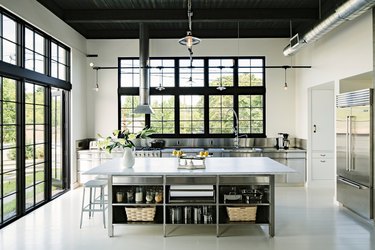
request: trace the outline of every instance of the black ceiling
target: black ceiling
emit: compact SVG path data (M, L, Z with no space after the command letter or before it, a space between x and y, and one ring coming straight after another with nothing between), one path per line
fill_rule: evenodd
M303 35L323 18L330 14L346 0L192 0L192 28L194 36L201 38L271 38L290 37L290 27L292 27L292 33ZM96 39L139 38L139 22L148 23L150 38L179 38L184 37L188 28L187 5L187 0L51 0L36 0L88 39Z

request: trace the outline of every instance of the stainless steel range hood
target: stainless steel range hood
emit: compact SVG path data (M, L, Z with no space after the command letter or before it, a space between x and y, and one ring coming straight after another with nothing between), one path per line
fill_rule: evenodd
M150 96L149 73L149 37L148 28L144 23L140 23L139 27L140 27L139 39L140 71L140 84L139 91L140 103L134 111L134 113L153 114L154 112L149 103Z

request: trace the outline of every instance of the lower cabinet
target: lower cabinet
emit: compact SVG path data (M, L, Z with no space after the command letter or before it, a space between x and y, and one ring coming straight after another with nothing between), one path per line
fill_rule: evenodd
M335 176L334 161L334 154L331 152L316 152L316 151L312 153L312 159L311 176L312 180L334 180Z
M270 176L114 176L112 179L109 215L109 235L113 237L113 225L140 224L156 224L163 225L164 236L168 234L167 230L169 226L178 225L211 225L216 226L216 233L218 237L221 233L219 227L227 225L255 225L264 224L269 225L270 235L274 235L273 222L273 205L270 201L272 196L271 190L273 190Z

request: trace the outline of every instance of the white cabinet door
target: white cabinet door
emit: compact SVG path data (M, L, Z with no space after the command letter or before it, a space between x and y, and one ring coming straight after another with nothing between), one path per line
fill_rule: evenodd
M310 174L310 180L334 180L334 175L335 167L333 163L333 156L335 148L335 109L335 101L334 90L328 89L312 89L311 108L311 142L312 154Z
M288 166L296 171L296 173L288 174L287 175L287 183L294 184L304 184L305 182L305 159L288 159L287 162L287 166Z
M333 180L335 176L334 165L334 159L332 158L313 158L312 161L313 166L312 171L312 180Z
M334 151L335 128L334 130L335 115L334 90L312 90L312 111L311 115L312 127L312 138L311 136L312 144L312 151Z

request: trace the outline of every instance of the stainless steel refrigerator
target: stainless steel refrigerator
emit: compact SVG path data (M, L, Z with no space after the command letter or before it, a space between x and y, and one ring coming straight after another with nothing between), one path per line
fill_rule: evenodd
M373 153L373 116L372 112L373 92L372 88L363 90L336 95L336 153L337 175L337 201L354 212L367 219L373 219Z

